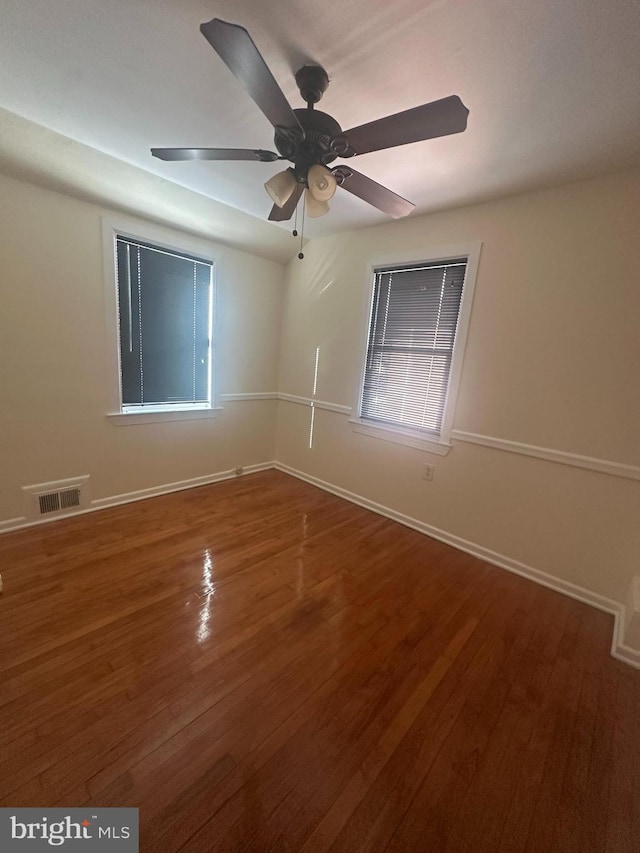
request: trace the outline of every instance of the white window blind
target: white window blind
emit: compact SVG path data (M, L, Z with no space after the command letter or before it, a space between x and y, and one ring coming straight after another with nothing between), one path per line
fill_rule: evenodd
M212 262L175 252L118 235L116 241L122 407L127 411L156 406L207 406L211 397L211 346Z
M364 419L420 429L434 435L440 434L447 395L455 338L467 264L465 257L451 260L391 269L379 269L375 271L373 300L360 416Z

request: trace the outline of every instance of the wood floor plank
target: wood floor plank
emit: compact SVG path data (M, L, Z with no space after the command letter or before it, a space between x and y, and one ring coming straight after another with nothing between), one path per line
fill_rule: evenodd
M377 665L375 655L383 654L381 660L388 659L388 650L396 641L396 636L390 632L386 620L379 617L380 621L374 622L367 618L365 626L353 623L358 635L368 644L367 667L363 667L353 647L344 649L348 652L344 663L320 689L314 691L288 722L292 729L289 737L283 739L281 731L277 730L243 760L244 776L238 776L237 784L228 788L228 792L239 791L245 782L250 767L258 772L267 760L273 762L274 772L267 766L264 772L271 780L269 787L270 794L273 787L272 773L276 772L279 779L286 769L286 755L304 754L304 750L299 747L307 745L318 727L326 726L326 721L338 716L348 714L350 703L344 694L335 688L347 683L352 691L367 677L368 667ZM353 675L356 670L359 677L354 682ZM374 632L369 636L363 634L365 630ZM342 647L349 636L343 635ZM330 713L331 705L335 702L335 709ZM317 708L321 708L323 713L318 713ZM242 807L237 813L242 816Z
M128 805L140 808L142 852L269 853L376 853L561 851L565 853L632 853L640 833L640 674L609 657L611 619L607 615L474 558L281 473L270 471L0 536L0 565L6 589L0 600L0 727L0 804L16 806Z

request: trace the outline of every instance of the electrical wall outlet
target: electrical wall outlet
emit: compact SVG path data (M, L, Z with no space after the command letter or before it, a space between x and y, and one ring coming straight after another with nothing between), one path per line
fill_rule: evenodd
M425 463L423 467L423 479L431 481L434 475L435 465L430 463Z

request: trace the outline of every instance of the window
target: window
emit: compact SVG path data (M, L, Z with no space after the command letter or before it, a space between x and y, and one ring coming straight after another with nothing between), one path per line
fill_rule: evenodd
M382 265L373 268L373 289L363 383L359 403L359 424L369 427L380 428L435 443L447 443L452 419L452 382L460 374L462 352L479 249L467 252L436 260Z
M211 408L212 376L212 261L185 254L116 233L116 252L121 411L125 413L182 410Z

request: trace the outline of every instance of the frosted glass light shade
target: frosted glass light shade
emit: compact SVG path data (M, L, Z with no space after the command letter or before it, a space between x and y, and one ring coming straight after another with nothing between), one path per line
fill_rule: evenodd
M335 178L331 171L322 165L314 165L309 168L307 176L307 182L310 193L316 202L326 202L332 198L336 191L337 183Z
M312 195L310 191L307 190L305 200L306 214L308 217L315 218L323 216L329 212L329 206L327 202L315 199Z
M276 206L283 207L293 194L297 184L296 180L291 170L288 169L275 175L266 182L264 186L268 194Z

